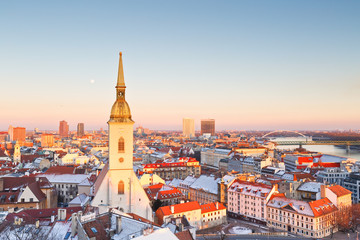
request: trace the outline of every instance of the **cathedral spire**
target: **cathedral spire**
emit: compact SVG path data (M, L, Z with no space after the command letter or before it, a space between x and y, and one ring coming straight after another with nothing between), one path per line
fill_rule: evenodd
M115 87L119 87L124 88L127 86L125 86L124 77L123 67L122 58L122 52L120 52L119 55L120 55L119 60L118 75L117 82L117 86Z
M124 76L122 58L122 52L120 52L119 55L119 62L118 75L116 89L116 100L112 107L110 117L110 121L108 122L132 122L130 108L128 104L125 99L125 90L126 88L124 80Z

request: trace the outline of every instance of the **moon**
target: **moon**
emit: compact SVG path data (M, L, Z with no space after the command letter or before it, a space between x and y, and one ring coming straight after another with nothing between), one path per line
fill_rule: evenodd
M90 81L91 84L94 84L95 82L94 78L93 80L92 78Z

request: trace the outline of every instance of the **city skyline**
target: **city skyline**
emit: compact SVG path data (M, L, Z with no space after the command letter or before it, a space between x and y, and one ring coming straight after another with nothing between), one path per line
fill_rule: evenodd
M135 126L142 126L156 130L181 130L183 117L195 118L195 129L200 130L200 120L206 118L216 119L216 130L319 129L359 129L360 113L355 110L360 101L357 92L360 88L358 63L360 34L358 30L360 21L358 1L350 1L345 4L333 1L319 1L308 4L299 1L289 2L285 1L235 2L230 1L226 4L199 1L195 3L170 4L165 2L154 4L143 2L139 4L112 2L107 6L93 2L85 6L80 3L73 3L71 9L64 5L53 3L34 4L25 2L3 3L0 10L4 36L0 58L3 69L0 73L2 81L1 112L0 129L6 130L9 125L53 130L57 129L59 121L64 119L69 122L70 130L75 129L77 123L84 122L87 129L105 129L108 118L108 108L113 101L113 84L117 70L116 61L119 51L124 51L124 69Z

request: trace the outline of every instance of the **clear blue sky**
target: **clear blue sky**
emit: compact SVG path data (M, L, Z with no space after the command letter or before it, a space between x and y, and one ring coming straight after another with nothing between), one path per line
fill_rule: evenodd
M125 79L127 86L127 98L136 124L153 129L181 129L182 117L191 117L195 119L197 129L202 118L215 118L217 129L337 129L360 128L360 1L268 1L239 1L1 1L0 6L0 77L1 81L0 108L0 130L6 130L9 124L28 128L57 129L60 120L66 119L70 124L70 129L74 129L78 122L84 122L86 129L105 128L114 99L119 50L123 52Z

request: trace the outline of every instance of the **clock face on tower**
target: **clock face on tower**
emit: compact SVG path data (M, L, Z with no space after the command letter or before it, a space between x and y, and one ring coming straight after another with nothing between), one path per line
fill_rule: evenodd
M123 93L121 92L119 92L118 95L119 97L123 97Z

